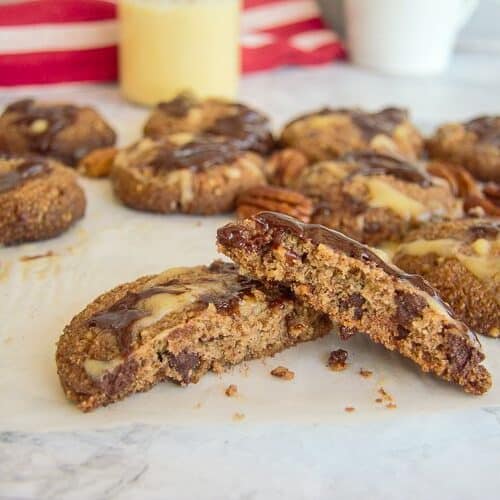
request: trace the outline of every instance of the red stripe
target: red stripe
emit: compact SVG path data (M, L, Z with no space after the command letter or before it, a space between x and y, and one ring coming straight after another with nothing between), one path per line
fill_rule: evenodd
M5 86L31 84L41 84L61 82L84 81L106 81L117 80L117 52L116 47L104 47L104 48L76 51L46 52L23 54L8 56L0 56L0 84Z
M12 4L0 5L0 26L12 26L51 23L63 23L93 21L108 19L112 19L116 17L116 7L113 3L103 0L38 0Z
M262 33L267 33L275 35L279 37L289 37L306 31L322 29L325 27L323 21L318 17L314 17L316 18L312 18L297 22L273 27L265 29L258 30L257 32Z
M243 7L246 11L246 9L250 9L254 7L258 7L264 5L268 5L276 3L283 3L284 0L244 0L243 3ZM315 0L311 0L311 2L313 1Z

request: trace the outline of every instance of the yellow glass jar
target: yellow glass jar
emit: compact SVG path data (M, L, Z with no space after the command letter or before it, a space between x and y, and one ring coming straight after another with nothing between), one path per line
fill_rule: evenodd
M239 24L240 0L119 0L120 35L119 60L121 91L126 98L141 104L153 105L162 100L169 100L181 91L190 90L200 97L211 96L232 98L236 95L240 71Z

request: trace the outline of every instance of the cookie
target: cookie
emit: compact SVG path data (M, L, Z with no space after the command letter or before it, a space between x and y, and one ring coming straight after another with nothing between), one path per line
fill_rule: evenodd
M384 260L372 249L342 234L319 225L304 224L288 216L270 212L265 212L240 222L231 223L218 230L218 249L239 264L243 273L257 278L289 287L301 299L316 310L328 315L332 321L338 323L340 335L345 338L355 333L362 332L391 351L395 350L415 363L425 372L430 372L446 380L460 385L469 393L482 394L491 387L491 376L482 363L484 356L477 338L464 323L458 320L432 287L422 277L407 274Z
M448 302L458 316L477 332L493 337L500 337L500 219L462 219L460 220L428 224L408 234L402 244L398 246L393 257L393 262L405 271L420 274L436 288L444 300Z
M261 283L239 275L234 265L218 261L208 267L176 268L154 276L145 276L133 282L122 285L100 296L73 319L65 329L57 345L56 361L59 377L66 396L85 412L119 400L132 393L147 390L159 382L169 380L184 385L197 382L209 370L219 372L242 361L271 355L300 342L311 340L329 332L332 325L326 317L305 306L286 289L278 286L264 287Z
M477 178L481 180L500 182L500 116L482 116L463 123L450 123L439 127L435 134L427 142L427 149L430 157L457 163L465 167Z
M26 99L9 104L0 117L0 152L15 153L19 154L32 153L52 157L70 166L76 166L79 160L94 149L114 145L116 138L115 132L97 112L91 107L81 107L70 104L50 103Z
M432 177L420 166L392 156L369 152L359 152L346 155L338 160L321 162L303 170L299 177L292 182L293 187L314 200L316 206L311 221L338 230L359 241L372 245L376 245L384 241L398 241L410 230L429 220L447 218L452 219L462 215L462 202L455 197L447 183Z
M199 100L189 94L181 94L171 101L159 103L148 119L144 127L144 135L153 138L160 138L170 134L181 132L208 133L232 138L235 146L242 150L251 150L263 155L270 153L274 148L274 140L269 127L269 120L265 115L240 103L218 99L211 99Z
M262 157L252 152L239 150L226 138L208 135L194 135L190 133L179 133L155 140L146 138L126 149L119 152L115 158L111 174L111 180L117 197L125 204L135 209L163 213L215 214L232 210L237 196L248 188L265 183Z
M350 152L369 149L384 153L394 153L399 154L409 159L415 159L419 157L423 148L423 140L419 132L409 120L409 116L406 110L398 108L386 108L378 112L370 113L356 108L350 109L336 109L324 108L324 109L303 115L295 119L286 125L281 135L281 143L301 151L312 161L331 160Z
M64 232L75 222L84 216L86 204L86 199L83 191L76 181L76 175L73 171L53 160L34 156L0 155L0 244L9 245L52 238Z

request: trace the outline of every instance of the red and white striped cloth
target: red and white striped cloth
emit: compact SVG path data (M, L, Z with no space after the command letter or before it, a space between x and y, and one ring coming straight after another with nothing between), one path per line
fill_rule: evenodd
M35 0L19 3L0 4L0 86L78 81L106 81L115 80L117 76L117 27L115 2L102 0ZM243 72L251 72L289 64L307 65L324 63L344 55L344 50L335 33L325 28L314 0L245 0L242 18L242 33L241 37Z

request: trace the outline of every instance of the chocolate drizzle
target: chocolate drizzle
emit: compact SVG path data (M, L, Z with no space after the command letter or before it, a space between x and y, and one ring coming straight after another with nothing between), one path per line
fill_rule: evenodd
M20 116L13 121L14 125L25 128L25 133L28 137L30 141L30 150L37 153L44 154L49 154L53 153L53 142L58 133L66 127L74 122L76 118L78 109L76 106L63 104L44 106L37 106L35 100L31 99L26 99L12 103L6 108L6 112L18 113ZM34 123L38 120L45 123L45 127L40 132L32 128Z
M419 169L416 165L394 156L376 153L367 151L368 152L351 152L342 157L339 161L343 161L355 164L357 168L350 173L347 178L351 178L357 175L363 175L367 176L376 175L389 175L407 182L415 183L423 187L428 187L433 185L431 176Z
M0 193L2 193L14 189L29 180L47 174L52 170L44 159L34 157L32 158L28 158L23 161L12 169L4 173L0 173Z
M370 113L357 109L350 109L342 108L338 109L324 108L316 112L310 113L300 116L288 124L290 125L303 119L318 116L325 116L335 114L339 114L348 115L356 126L360 129L365 139L369 141L375 136L379 134L384 134L391 135L395 127L408 119L408 114L407 110L393 107L385 108L378 112Z
M122 352L128 352L132 342L132 327L134 322L151 314L138 306L138 302L157 294L165 294L180 295L208 284L206 293L202 291L193 301L193 307L200 310L205 309L209 304L213 304L219 314L230 315L239 312L239 303L242 298L250 294L257 288L262 289L261 283L238 274L234 265L215 261L207 270L213 275L179 277L138 292L129 292L122 298L105 310L97 313L90 317L87 322L87 326L111 330L116 336ZM281 288L277 288L265 293L270 307L278 306L277 298L282 296L284 300L291 298Z
M237 113L229 115L222 116L215 121L213 125L206 130L207 133L233 138L233 143L238 149L245 150L252 150L262 154L266 154L273 150L274 145L274 141L271 134L268 129L268 119L261 114L241 104L237 104L233 107L237 109Z
M472 132L478 137L479 142L490 144L496 146L500 146L500 117L496 116L482 116L465 123L464 126L467 131Z
M202 171L214 166L226 164L234 162L243 153L229 140L217 140L208 136L199 136L193 140L181 146L177 147L168 143L163 143L158 149L155 158L146 165L153 168L156 173L167 172L180 169L188 169L194 171Z

